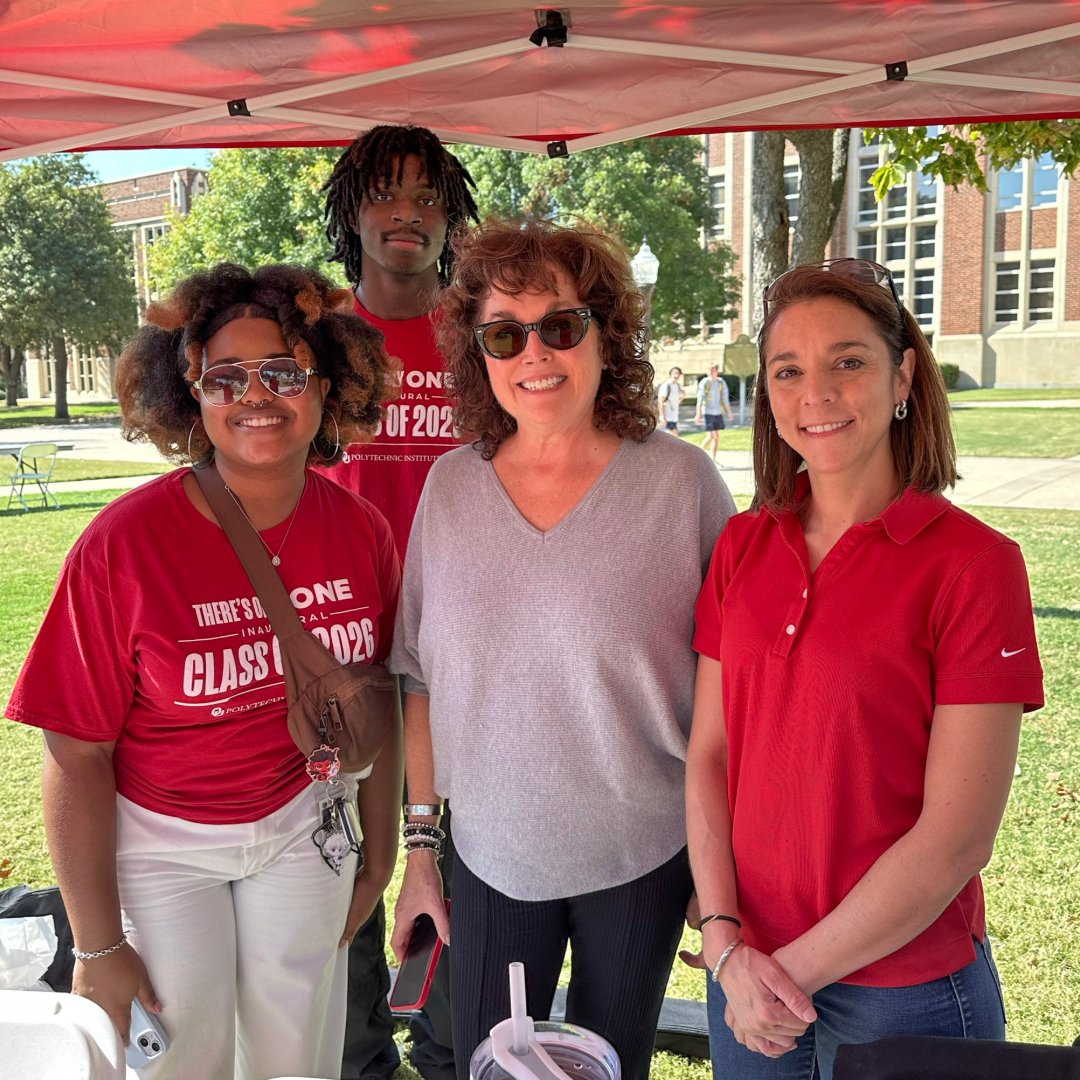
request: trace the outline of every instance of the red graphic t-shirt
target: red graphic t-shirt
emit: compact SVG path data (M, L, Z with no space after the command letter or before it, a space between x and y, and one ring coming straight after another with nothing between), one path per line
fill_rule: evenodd
M197 512L180 483L187 470L178 470L118 498L96 517L70 551L45 618L6 708L10 719L92 742L116 741L114 763L118 793L147 809L201 823L255 822L284 805L308 784L303 758L287 730L285 692L276 638L242 566L221 529ZM261 534L272 551L281 550L280 574L302 621L343 662L383 660L389 652L400 584L400 565L387 521L368 503L311 470L286 541L288 520Z
M414 514L430 468L440 455L461 445L454 432L451 406L447 403L444 386L445 362L436 345L435 335L438 313L407 320L385 320L372 315L357 301L356 312L384 334L387 353L403 361L401 396L387 407L386 423L380 425L371 443L350 445L342 463L324 471L338 483L370 500L388 519L399 551L404 559Z

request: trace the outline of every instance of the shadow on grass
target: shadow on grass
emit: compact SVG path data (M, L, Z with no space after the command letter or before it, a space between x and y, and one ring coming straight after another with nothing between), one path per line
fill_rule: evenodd
M1034 614L1041 617L1048 618L1080 619L1080 610L1060 607L1034 607Z
M102 500L79 502L62 501L59 510L51 505L45 507L38 505L25 509L16 505L9 509L0 509L0 519L9 518L23 518L33 515L45 513L56 514L65 510L76 510L85 509L98 510L103 508L106 502Z

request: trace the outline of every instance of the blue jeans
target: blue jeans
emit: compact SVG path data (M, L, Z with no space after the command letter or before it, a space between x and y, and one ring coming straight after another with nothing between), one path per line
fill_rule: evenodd
M708 979L708 1014L714 1080L832 1080L834 1058L840 1043L861 1043L894 1036L909 1035L1005 1039L1005 1015L998 974L987 938L982 944L975 939L976 960L950 976L908 987L871 987L834 983L815 993L813 1001L819 1017L797 1041L796 1047L776 1060L754 1052L739 1044L725 1021L726 998L720 986Z

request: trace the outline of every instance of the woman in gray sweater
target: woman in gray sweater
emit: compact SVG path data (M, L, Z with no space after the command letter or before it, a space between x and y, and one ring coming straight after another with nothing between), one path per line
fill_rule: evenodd
M391 666L405 675L407 781L414 810L406 825L408 858L392 940L399 957L418 913L430 913L445 941L452 931L451 987L457 1076L467 1080L470 1055L494 1024L508 1016L507 964L525 961L529 1013L547 1018L568 940L573 958L566 1017L610 1039L630 1080L647 1078L658 1015L692 887L685 846L684 768L694 688L693 612L714 543L735 506L715 467L701 451L656 428L643 304L623 246L591 228L492 222L458 240L455 279L442 296L441 346L448 362L457 427L476 441L441 457L429 474L410 537ZM437 862L439 798L452 801L456 855L452 915L447 920Z

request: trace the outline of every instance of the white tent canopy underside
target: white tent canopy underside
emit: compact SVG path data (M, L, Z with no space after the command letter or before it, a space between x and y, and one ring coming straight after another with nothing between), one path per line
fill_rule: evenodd
M259 0L259 4L204 0L165 5L141 0L10 0L0 15L0 160L71 149L344 143L374 123L414 123L433 128L444 140L543 152L564 140L570 153L645 135L783 127L832 127L1080 116L1080 5L1067 0L936 0L925 2L866 0L684 4L574 3L563 48L529 41L538 21L533 8L480 0L412 0L359 4L345 0Z

